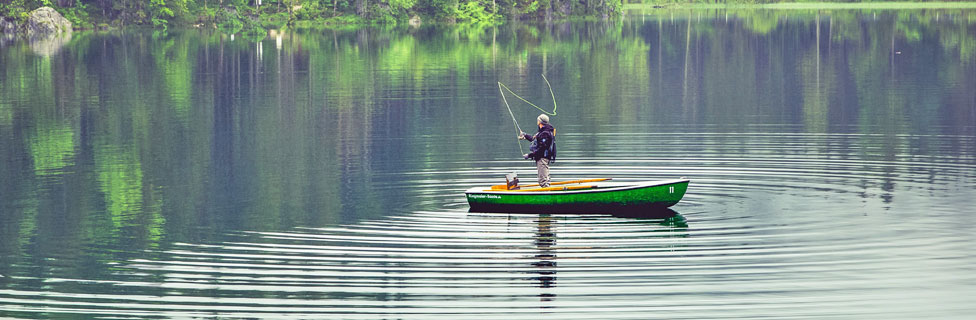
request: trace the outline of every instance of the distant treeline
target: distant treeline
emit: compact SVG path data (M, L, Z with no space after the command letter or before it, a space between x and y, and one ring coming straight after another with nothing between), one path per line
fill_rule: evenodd
M153 25L161 27L176 25L215 24L231 28L276 27L291 24L316 24L320 25L341 24L392 23L427 21L443 21L493 23L511 19L532 20L619 16L623 0L0 0L0 15L16 21L25 21L30 11L43 6L52 7L74 24L75 28L119 27L129 25Z
M929 4L946 3L974 2L974 0L623 0L626 5L658 5L667 7L671 6L694 5L721 5L725 4L736 5L786 5L790 4L803 5L822 5L828 7L840 5L864 5L868 4L873 5L886 6L890 5L897 6L908 3L925 3Z
M159 27L186 25L213 25L234 30L256 30L287 26L312 26L413 23L435 21L484 23L493 24L508 20L558 20L570 18L605 18L620 16L625 5L640 5L669 7L687 5L712 4L763 4L786 3L806 4L825 3L946 2L954 1L901 0L897 1L871 0L0 0L0 16L14 22L25 22L30 11L43 6L52 7L66 17L78 29L118 27L133 25L153 25Z

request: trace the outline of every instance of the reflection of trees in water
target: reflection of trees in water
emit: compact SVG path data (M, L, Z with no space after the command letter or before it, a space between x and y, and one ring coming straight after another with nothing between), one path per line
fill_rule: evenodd
M496 28L425 27L407 34L395 29L319 32L287 32L271 47L204 31L81 33L47 42L2 42L0 91L0 152L3 195L18 201L5 203L3 250L16 252L51 235L75 235L74 244L107 243L147 249L167 241L189 241L221 228L271 229L349 221L405 204L419 188L390 185L380 173L465 169L471 163L497 157L511 141L492 141L480 133L510 125L485 103L496 95L484 79L522 79L544 69L562 100L582 102L561 121L597 130L614 114L622 124L717 124L732 129L758 123L800 123L810 132L859 133L852 147L827 142L817 146L829 152L841 147L843 160L862 160L865 172L882 172L882 180L864 179L865 195L880 187L885 202L892 201L905 168L878 164L901 161L903 154L970 156L972 144L943 141L939 134L972 136L976 80L972 12L928 10L888 12L866 15L862 11L792 12L789 17L769 11L704 11L705 19L667 16L617 22L555 24L547 28L515 23ZM555 237L551 217L540 217L537 240L541 286L555 286ZM426 135L462 131L457 144L432 144ZM736 155L748 150L718 141L710 147ZM542 82L524 81L516 91L545 92ZM579 145L602 145L601 135L579 135ZM698 114L683 119L673 106L686 106ZM44 184L57 177L71 188L51 189ZM941 89L918 95L915 86Z

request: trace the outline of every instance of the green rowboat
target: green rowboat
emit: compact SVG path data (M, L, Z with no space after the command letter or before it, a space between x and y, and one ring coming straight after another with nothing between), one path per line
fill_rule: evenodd
M677 204L683 197L691 180L681 177L680 179L630 183L586 180L576 183L570 182L554 183L548 188L535 188L512 190L507 190L502 186L469 188L465 193L472 212L553 213L614 213L666 208Z

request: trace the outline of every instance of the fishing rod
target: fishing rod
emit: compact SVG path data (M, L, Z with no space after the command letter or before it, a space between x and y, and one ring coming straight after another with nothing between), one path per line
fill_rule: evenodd
M523 132L518 123L507 100L505 93L503 89L507 91L524 102L530 105L544 113L550 116L556 116L558 106L550 83L543 72L543 74L541 74L549 89L554 105L552 112L550 112L542 108L520 96L505 85L499 81L497 82L500 93L519 134ZM521 144L517 138L517 141L521 154L525 154Z

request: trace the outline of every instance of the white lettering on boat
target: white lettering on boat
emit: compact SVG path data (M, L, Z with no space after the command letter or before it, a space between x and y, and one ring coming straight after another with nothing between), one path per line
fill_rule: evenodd
M673 194L674 192L674 187L672 186L670 187L669 188L669 192Z
M498 195L488 194L472 194L468 197L475 199L485 199L483 198L492 199L499 199L502 197Z

